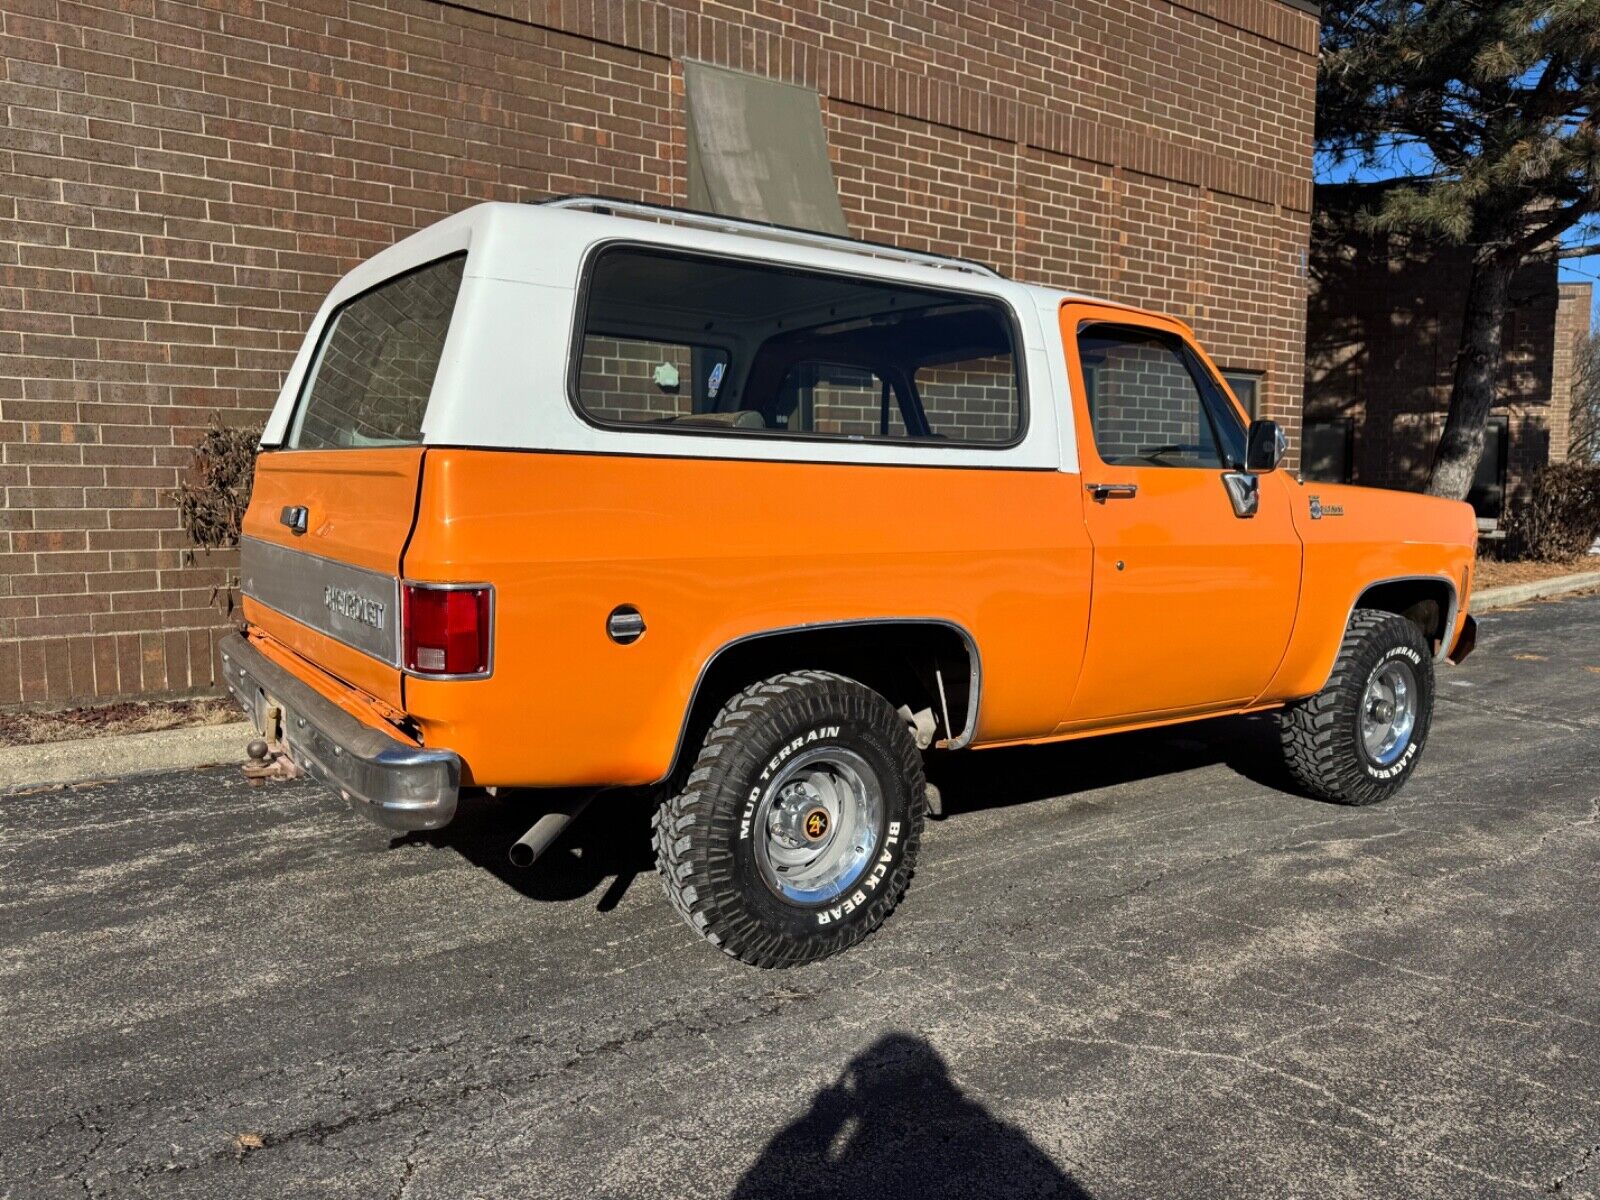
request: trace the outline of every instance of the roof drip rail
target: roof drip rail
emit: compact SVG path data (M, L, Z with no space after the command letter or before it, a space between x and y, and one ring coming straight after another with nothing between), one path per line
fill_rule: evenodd
M597 195L568 195L533 202L546 207L646 219L695 229L764 239L769 241L859 254L869 257L945 270L953 270L996 278L1005 278L1000 272L975 261L934 253L907 250L891 245L745 218L733 217L637 201L619 200Z

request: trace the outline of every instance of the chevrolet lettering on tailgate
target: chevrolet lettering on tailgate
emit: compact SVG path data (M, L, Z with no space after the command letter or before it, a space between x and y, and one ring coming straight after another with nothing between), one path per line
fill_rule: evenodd
M385 607L383 603L352 590L328 585L324 590L324 603L330 612L355 620L379 630L384 629Z

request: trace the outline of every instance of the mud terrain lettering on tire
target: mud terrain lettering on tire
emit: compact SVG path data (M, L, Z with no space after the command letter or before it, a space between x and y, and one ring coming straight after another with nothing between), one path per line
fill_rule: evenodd
M810 731L806 734L794 738L774 755L767 764L760 777L763 782L769 780L774 772L794 753L808 744L821 740L838 738L840 731L840 726L824 726Z
M751 823L765 783L770 780L774 771L795 752L810 743L839 737L841 726L834 725L816 728L803 735L796 737L783 747L766 765L759 778L756 786L751 789L741 815L739 835L740 840L746 840L750 837Z

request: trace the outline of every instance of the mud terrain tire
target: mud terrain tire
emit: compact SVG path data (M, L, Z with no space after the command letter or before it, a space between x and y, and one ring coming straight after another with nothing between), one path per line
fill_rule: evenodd
M885 921L909 885L925 819L925 779L920 755L905 722L882 696L847 677L806 669L755 682L729 700L715 717L684 790L663 803L654 820L654 845L666 895L691 927L727 954L758 967L789 967L825 958L856 944Z
M1358 609L1353 613L1328 682L1320 693L1282 709L1277 717L1284 759L1295 781L1313 795L1338 803L1363 806L1378 803L1395 794L1406 782L1420 758L1430 728L1435 685L1431 650L1421 630L1406 618L1383 611Z

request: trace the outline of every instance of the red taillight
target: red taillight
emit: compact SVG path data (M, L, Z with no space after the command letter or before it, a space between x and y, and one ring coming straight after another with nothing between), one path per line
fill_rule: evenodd
M462 587L406 583L403 590L403 652L405 669L420 675L445 676L482 676L489 672L491 633L491 589L487 586Z

